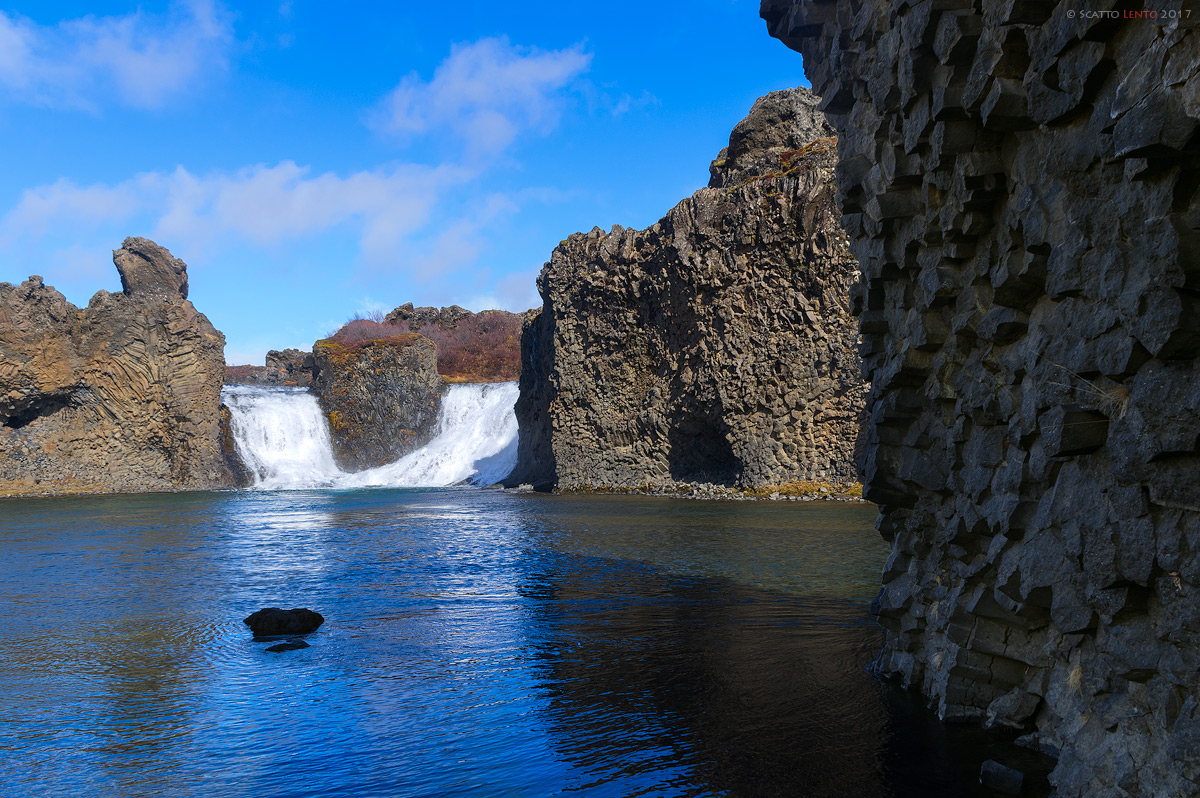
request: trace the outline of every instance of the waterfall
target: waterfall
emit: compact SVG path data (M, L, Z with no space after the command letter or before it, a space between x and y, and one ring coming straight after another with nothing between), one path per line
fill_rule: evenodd
M254 476L254 487L268 489L305 488L331 485L343 475L334 460L327 423L315 397L302 388L239 386L226 386L221 397L230 410L232 431L238 453Z
M518 392L516 383L452 385L446 390L432 440L425 446L390 464L356 473L343 472L334 461L327 423L315 398L303 388L226 386L222 398L230 409L233 434L238 452L254 476L254 489L268 489L391 487L430 487L463 484L490 485L505 477L515 465L517 449L517 423L513 409Z

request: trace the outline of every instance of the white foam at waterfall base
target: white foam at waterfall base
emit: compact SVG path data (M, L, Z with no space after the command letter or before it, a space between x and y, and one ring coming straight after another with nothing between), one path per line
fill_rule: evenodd
M517 423L513 409L518 393L516 383L452 385L446 390L432 440L425 446L391 464L356 473L343 472L334 461L327 423L315 398L304 389L249 386L228 386L222 395L232 414L232 426L238 453L253 473L255 489L278 489L388 487L432 487L462 484L488 485L506 477L516 463Z
M517 396L517 383L452 385L443 396L442 405L433 439L425 446L391 464L345 476L339 484L348 487L389 486L447 486L467 481L479 485L493 484L506 476L516 464L517 424L513 409Z

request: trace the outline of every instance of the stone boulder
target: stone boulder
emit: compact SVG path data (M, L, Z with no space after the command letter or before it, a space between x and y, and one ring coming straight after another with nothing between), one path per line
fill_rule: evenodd
M305 649L310 647L310 644L299 638L294 638L269 646L264 650L268 652L282 652Z
M316 341L313 352L313 378L311 388L328 418L335 458L342 469L355 471L387 464L422 446L432 437L445 385L437 370L436 348L433 342L423 336L407 333L345 344L333 338Z
M306 608L298 608L287 610L276 608L264 608L253 613L242 622L249 627L255 637L266 637L290 635L304 635L317 630L324 623L324 618L321 614Z
M114 252L114 262L120 275L123 291L126 296L173 298L177 296L183 299L188 298L188 281L186 265L183 261L173 257L168 250L147 239L132 237L123 242L122 248Z

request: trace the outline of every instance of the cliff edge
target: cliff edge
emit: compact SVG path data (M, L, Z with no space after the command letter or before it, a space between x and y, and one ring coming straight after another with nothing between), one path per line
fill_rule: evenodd
M598 229L570 236L555 249L537 280L544 307L527 315L522 337L522 368L517 413L520 426L519 463L508 482L525 482L567 490L658 488L698 482L744 487L803 481L855 482L854 457L864 398L849 298L856 271L840 227L833 186L834 132L816 108L817 98L803 88L771 93L757 101L710 168L711 181L648 230Z
M82 311L35 275L18 286L0 282L0 495L125 492L207 489L231 486L234 481L225 455L220 396L224 370L224 338L188 300L187 266L153 241L130 237L112 255L123 285L123 293L98 292Z

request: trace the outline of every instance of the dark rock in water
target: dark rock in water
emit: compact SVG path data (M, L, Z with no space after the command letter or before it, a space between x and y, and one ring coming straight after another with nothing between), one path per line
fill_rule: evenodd
M570 236L555 249L537 281L544 306L526 318L517 416L520 426L518 466L505 482L563 489L649 489L702 484L755 487L800 481L851 482L857 480L854 453L864 415L864 397L850 297L857 267L847 248L834 195L835 138L808 89L774 92L758 100L710 167L710 182L647 230L598 229Z
M1024 781L1024 775L1021 771L1011 768L993 760L987 760L982 765L980 775L980 783L987 788L1010 794L1016 795L1022 792Z
M309 609L299 608L288 610L277 608L264 608L250 615L244 621L256 637L306 634L314 631L322 625L324 619L322 615Z
M341 342L336 337L320 340L314 345L312 390L328 419L332 446L338 465L345 470L357 471L390 463L424 445L432 437L445 384L437 370L437 350L432 340L418 334L402 333L372 340Z
M265 649L267 652L280 652L303 649L311 646L303 640L298 638L293 638L271 646Z

